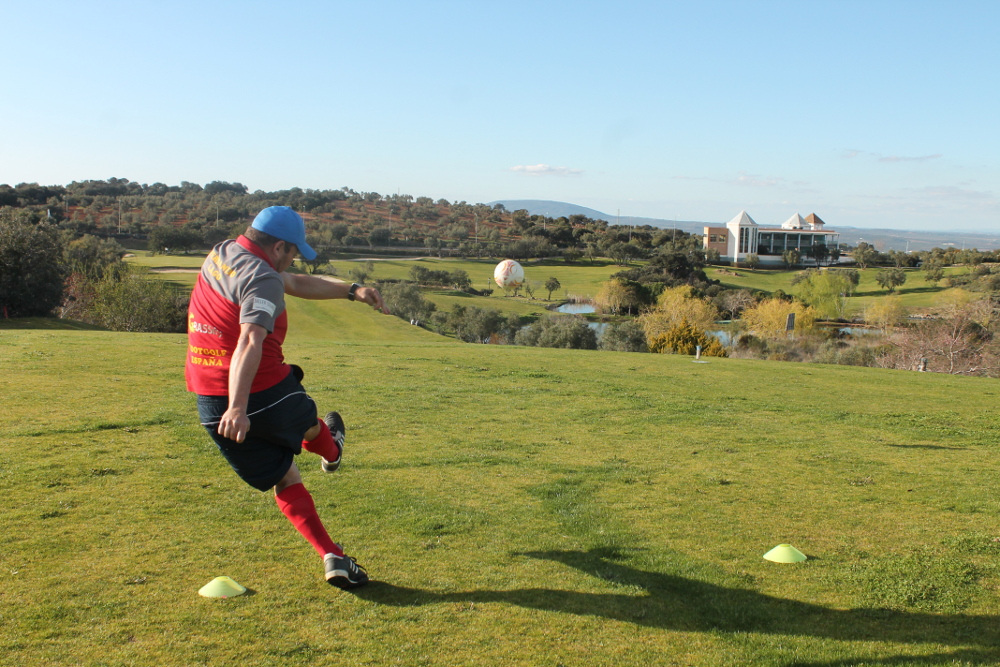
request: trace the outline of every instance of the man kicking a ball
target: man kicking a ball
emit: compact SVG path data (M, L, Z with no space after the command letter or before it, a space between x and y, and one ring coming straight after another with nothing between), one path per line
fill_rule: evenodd
M284 294L309 299L345 299L361 301L385 313L389 312L377 289L333 282L314 276L286 273L297 253L307 260L315 259L316 253L306 242L303 219L289 207L273 206L261 211L243 236L217 244L205 260L191 297L188 316L189 346L185 372L188 390L196 393L200 419L230 465L245 482L262 491L274 488L277 506L324 560L326 581L345 590L366 584L368 574L328 536L293 459L303 449L321 456L321 469L331 473L339 467L343 452L345 428L339 413L331 412L319 421L316 405L300 384L301 375L283 361L282 347L287 328Z

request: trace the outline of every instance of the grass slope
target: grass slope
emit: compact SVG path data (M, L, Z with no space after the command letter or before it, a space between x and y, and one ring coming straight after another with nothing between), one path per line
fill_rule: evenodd
M527 279L543 281L553 276L559 279L562 287L552 294L553 302L546 301L549 292L538 288L535 301L522 297L507 297L491 280L497 260L424 259L413 260L379 260L374 262L375 270L368 282L384 279L409 279L411 266L419 265L432 270L454 271L460 269L467 271L476 288L490 287L495 293L490 296L474 296L452 290L426 289L424 295L442 310L450 311L454 304L498 309L505 313L515 312L523 316L536 317L545 312L546 307L564 299L566 294L595 297L603 281L621 268L613 264L599 261L592 265L587 264L567 265L561 261L527 262L525 266ZM151 255L140 253L129 261L168 273L154 273L159 278L171 281L190 289L194 284L197 275L190 270L201 268L205 255ZM290 297L288 301L290 318L304 317L311 327L317 309L322 310L343 333L341 340L370 340L374 332L367 323L362 323L359 331L350 331L336 306L319 306ZM338 278L348 280L351 269L357 266L357 261L337 260L332 263L338 271ZM393 340L429 340L421 334L413 332L403 333L397 329L389 338ZM317 336L325 324L315 328L311 333Z
M183 336L76 331L0 330L0 488L8 502L0 518L1 664L121 665L340 664L475 665L894 665L996 664L1000 659L997 555L998 386L994 380L866 369L719 359L696 365L688 357L464 345L432 337L392 341L398 320L382 317L365 329L366 310L293 311L287 354L306 368L306 385L322 409L338 408L346 417L349 443L343 469L324 476L311 456L301 457L305 480L333 534L379 581L353 595L323 585L318 558L278 512L271 497L241 485L197 423L193 398L184 392L181 368L186 344ZM224 573L254 590L251 596L216 602L198 597L198 587ZM759 555L786 540L812 556L802 565L771 565ZM345 330L369 332L368 340L327 335Z
M710 279L717 279L726 287L764 290L770 292L780 289L789 294L798 294L799 286L792 285L792 279L800 271L760 269L756 270L707 267L706 274ZM895 294L900 296L903 306L909 309L927 308L934 305L936 298L947 289L943 284L928 282L923 271L916 269L903 269L907 277L907 282L901 287L896 289ZM855 294L848 299L848 314L858 315L875 300L889 293L876 282L876 275L886 267L877 267L860 270L861 278ZM968 271L964 267L949 267L945 271L948 276Z

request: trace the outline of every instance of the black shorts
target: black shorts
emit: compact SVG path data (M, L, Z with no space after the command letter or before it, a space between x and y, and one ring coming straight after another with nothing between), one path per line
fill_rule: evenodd
M249 395L247 410L250 421L250 428L243 442L239 443L217 434L218 423L228 407L228 396L197 396L197 403L200 421L236 473L248 484L262 491L266 491L278 483L291 467L295 455L300 453L304 433L317 424L317 407L292 372L274 387Z

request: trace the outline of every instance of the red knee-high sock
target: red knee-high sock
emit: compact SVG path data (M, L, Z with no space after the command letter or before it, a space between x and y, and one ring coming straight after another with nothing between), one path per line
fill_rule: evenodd
M279 508L292 524L315 549L322 556L328 553L333 553L339 556L343 556L343 550L331 540L318 515L312 497L303 484L299 483L288 487L276 494L276 501Z
M308 451L319 455L329 461L335 461L340 455L340 450L333 438L328 425L323 421L319 419L318 423L321 429L319 434L311 441L302 440L302 447Z

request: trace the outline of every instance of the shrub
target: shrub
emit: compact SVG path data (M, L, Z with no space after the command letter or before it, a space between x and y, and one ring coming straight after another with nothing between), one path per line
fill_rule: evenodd
M649 350L644 330L636 321L609 324L600 338L599 349L610 351L635 352L648 352Z
M677 287L667 288L660 294L655 309L641 316L639 320L646 333L647 339L651 341L674 328L678 324L683 321L689 322L694 329L703 330L710 326L720 315L713 303L694 296L692 286L683 285Z
M717 338L708 335L684 319L664 333L658 335L649 342L650 351L660 353L671 353L691 355L696 354L696 347L701 346L701 354L705 356L724 357L728 356L727 352Z
M550 315L540 319L531 325L519 331L515 337L515 343L521 345L545 347L579 349L597 349L597 339L595 331L587 325L586 319L578 316Z
M864 311L864 320L868 324L886 331L891 327L898 325L907 314L899 296L891 295L873 301Z
M180 333L186 330L188 298L178 287L170 283L149 277L145 270L130 267L116 275L109 274L94 284L94 294L92 303L88 311L89 320L115 331Z
M741 320L745 328L756 336L767 338L780 338L784 336L788 314L795 313L794 331L800 333L812 329L816 316L816 310L797 301L791 302L773 298L761 302L755 306L744 311Z
M456 305L449 316L448 323L453 328L456 338L471 343L487 343L502 332L507 321L499 309L488 309L471 306L467 307Z
M436 309L435 304L425 299L417 286L407 283L387 283L383 282L376 284L387 306L392 314L411 322L417 322L428 320Z

